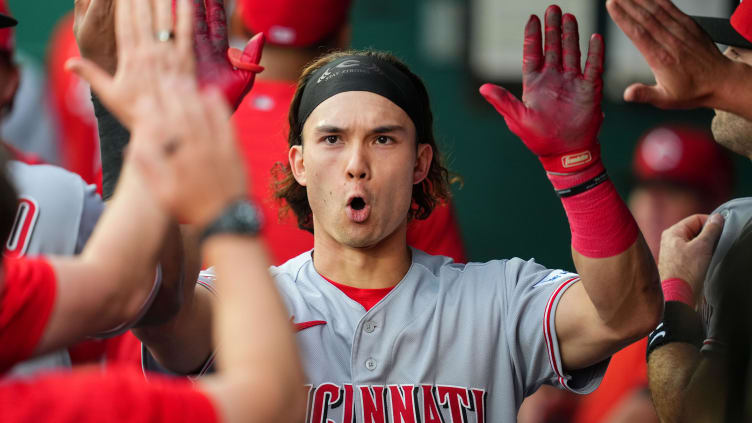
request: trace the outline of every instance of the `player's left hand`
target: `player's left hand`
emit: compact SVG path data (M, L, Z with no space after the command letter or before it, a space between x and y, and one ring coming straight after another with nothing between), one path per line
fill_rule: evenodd
M661 239L661 244L658 263L659 272L661 280L676 278L686 281L691 287L696 301L702 289L706 273L711 260L715 245L721 234L724 222L723 217L717 213L710 216L702 214L696 214L683 219L663 232Z
M591 36L585 70L581 71L578 27L575 17L569 13L563 16L559 7L553 4L545 12L545 57L541 45L541 28L539 19L533 14L525 27L525 38L523 52L523 93L521 102L504 88L490 84L484 84L479 91L504 118L510 130L518 136L532 152L538 155L546 171L560 173L575 173L599 161L600 153L597 137L603 118L601 109L604 48L602 37L597 34Z
M218 86L233 109L237 108L251 88L255 79L255 75L264 69L259 64L264 43L264 35L260 33L253 37L246 45L243 51L233 48L229 48L227 21L223 0L194 0L194 38L199 82L202 86L209 85Z

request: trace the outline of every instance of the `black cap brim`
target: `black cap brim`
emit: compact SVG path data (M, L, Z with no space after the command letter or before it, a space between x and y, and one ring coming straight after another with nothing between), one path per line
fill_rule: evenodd
M748 49L752 49L752 43L745 38L736 31L731 24L729 19L708 17L691 16L694 21L708 34L714 42L725 45Z
M18 22L13 18L9 16L2 14L0 14L0 28L6 28L16 26Z

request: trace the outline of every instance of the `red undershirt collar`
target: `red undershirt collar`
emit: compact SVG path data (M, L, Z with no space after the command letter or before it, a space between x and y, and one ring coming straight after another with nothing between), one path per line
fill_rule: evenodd
M389 293L394 287L374 289L366 289L358 288L337 283L321 275L326 280L340 290L347 296L360 304L368 311Z

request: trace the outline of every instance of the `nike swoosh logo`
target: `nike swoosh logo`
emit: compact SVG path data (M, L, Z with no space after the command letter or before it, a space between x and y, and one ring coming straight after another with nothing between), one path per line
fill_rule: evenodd
M662 332L658 332L650 341L648 345L649 346L653 344L656 340L660 338L665 337L666 333L665 331L660 331Z
M320 325L324 325L328 322L324 321L316 320L318 321L309 321L297 323L294 323L295 328L296 332L299 332L305 329L316 326Z

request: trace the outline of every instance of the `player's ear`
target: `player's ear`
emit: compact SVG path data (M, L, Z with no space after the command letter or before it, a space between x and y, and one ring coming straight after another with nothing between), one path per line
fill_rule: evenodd
M433 157L433 150L431 145L426 143L418 143L417 155L414 170L414 175L413 184L419 184L427 177Z
M303 145L295 145L290 148L288 154L288 158L290 166L293 176L298 183L302 186L306 186L306 179L305 166L303 156Z

